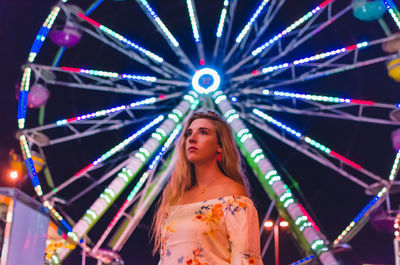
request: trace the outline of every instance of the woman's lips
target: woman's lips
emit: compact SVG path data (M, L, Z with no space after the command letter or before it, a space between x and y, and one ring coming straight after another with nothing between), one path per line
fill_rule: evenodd
M193 147L189 147L188 150L190 152L198 150L197 148Z

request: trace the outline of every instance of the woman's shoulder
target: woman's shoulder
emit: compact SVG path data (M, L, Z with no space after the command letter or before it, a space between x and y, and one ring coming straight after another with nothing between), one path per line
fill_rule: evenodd
M222 187L221 191L223 194L223 195L227 196L231 195L232 196L240 196L249 197L249 195L244 185L233 180L231 181Z

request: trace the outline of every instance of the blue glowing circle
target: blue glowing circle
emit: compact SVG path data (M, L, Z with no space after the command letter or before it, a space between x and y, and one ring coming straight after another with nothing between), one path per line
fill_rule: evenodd
M214 91L219 88L220 82L221 81L220 77L216 71L210 68L204 68L202 69L197 71L194 75L192 79L192 85L196 92L200 93L201 94L207 94ZM201 78L207 76L207 75L211 76L213 80L212 84L208 87L206 87L202 86L199 82Z

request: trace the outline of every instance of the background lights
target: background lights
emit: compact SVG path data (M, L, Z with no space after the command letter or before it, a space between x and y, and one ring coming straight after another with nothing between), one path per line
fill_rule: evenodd
M217 72L214 70L210 68L204 68L202 69L197 71L194 75L192 79L192 85L196 92L200 93L201 94L207 94L216 90L219 86L221 81L219 76ZM200 78L204 75L210 75L213 79L213 83L207 88L205 88L199 84L199 82Z

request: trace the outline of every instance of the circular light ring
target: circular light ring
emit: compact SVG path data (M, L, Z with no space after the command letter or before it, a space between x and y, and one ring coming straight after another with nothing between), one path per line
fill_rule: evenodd
M195 91L201 94L207 94L211 92L213 92L219 88L220 82L220 77L216 71L210 68L204 68L202 69L197 71L194 75L192 79L192 85ZM206 88L205 88L199 84L200 77L204 75L210 75L213 79L213 83L210 87Z

